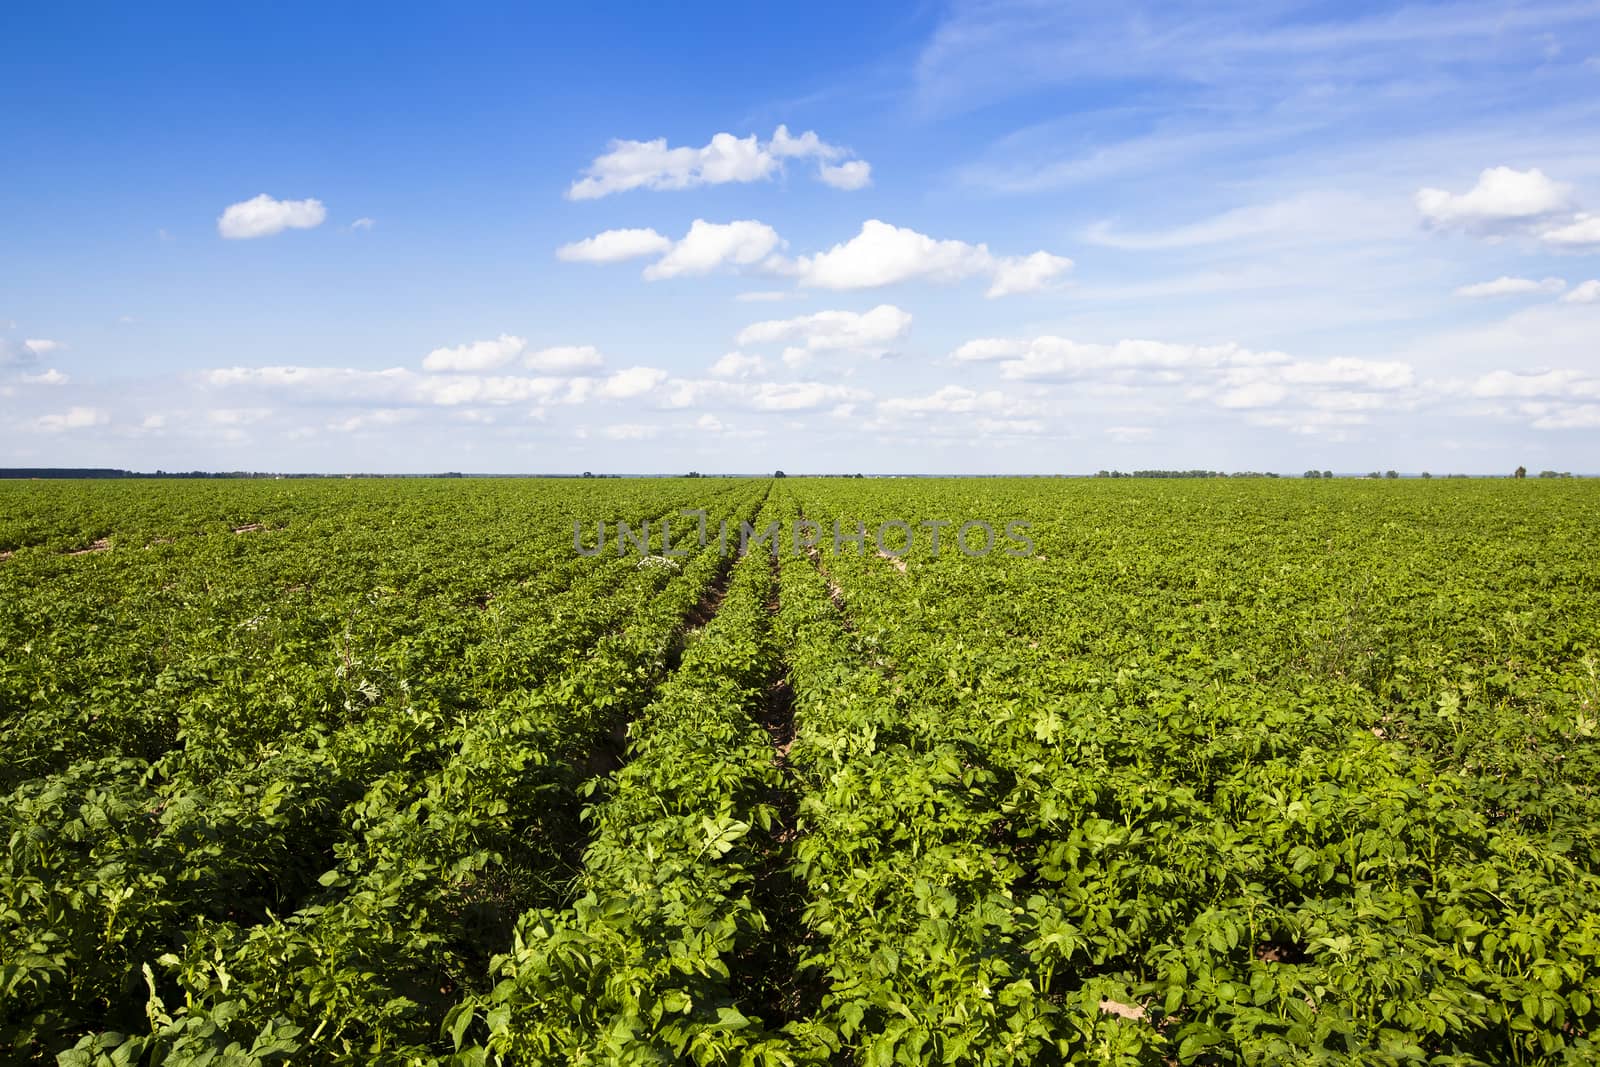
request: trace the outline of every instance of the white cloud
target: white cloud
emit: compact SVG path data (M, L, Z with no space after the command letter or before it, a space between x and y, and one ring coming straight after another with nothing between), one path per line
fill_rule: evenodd
M1544 242L1565 249L1585 249L1591 247L1600 248L1600 215L1580 213L1568 224L1547 230L1539 235Z
M674 379L669 386L666 406L677 408L723 406L761 412L789 412L806 411L869 399L871 394L859 388L811 381L783 382L759 382L706 379Z
M230 205L219 218L217 224L219 235L229 239L248 239L273 235L288 229L308 229L320 225L326 218L325 208L319 200L279 201L266 194L261 194L251 199Z
M209 410L206 414L207 421L217 425L231 426L250 425L268 418L273 413L269 408L222 408Z
M1072 379L1109 372L1152 372L1166 370L1181 371L1200 368L1249 367L1288 362L1290 357L1278 352L1253 352L1235 344L1207 345L1187 345L1144 340L1123 340L1110 345L1078 342L1046 334L1020 345L1017 354L1003 360L1001 371L1003 377L1021 380ZM998 353L988 358L1004 358L998 354L1002 342L990 339L980 342Z
M1567 407L1558 411L1536 418L1531 424L1535 429L1546 430L1575 429L1593 429L1600 428L1600 404L1585 404Z
M555 346L527 353L522 360L524 366L530 369L552 374L570 373L579 370L600 367L604 359L594 346Z
M1508 223L1524 222L1555 215L1571 209L1571 188L1566 184L1554 181L1537 168L1525 171L1499 166L1484 170L1472 189L1459 195L1437 188L1420 188L1415 197L1415 204L1429 225L1440 227L1459 227L1471 229L1492 229Z
M655 437L658 432L658 427L644 424L617 424L606 427L602 432L608 438L614 440L643 440Z
M747 406L759 411L796 411L811 410L845 401L864 399L869 395L862 390L814 382L796 382L792 383L762 383L746 391L740 399Z
M851 191L866 187L871 181L871 165L864 160L853 160L836 165L822 164L819 169L819 178L826 184L835 188Z
M152 414L145 417L140 424L141 429L146 430L158 430L164 428L166 424L166 416L162 414Z
M1007 295L1039 291L1047 287L1053 281L1072 267L1072 260L1040 251L1027 256L998 260L995 267L993 283L985 295L992 298Z
M525 350L526 342L523 338L503 333L498 339L490 341L479 341L450 348L437 348L424 357L422 365L425 370L436 372L473 372L493 369L509 363Z
M636 397L647 393L661 385L668 377L667 372L661 369L642 366L636 366L616 372L604 380L597 389L598 395L610 399L626 399Z
M554 377L439 375L416 378L403 395L418 403L442 406L457 406L483 404L541 403L551 401L567 384L564 380Z
M401 409L378 409L327 424L328 429L337 432L349 433L374 428L380 428L397 425L413 421L417 415L416 411Z
M717 417L708 413L700 416L695 423L696 430L713 433L722 431L725 427L724 423Z
M842 290L878 287L913 280L949 283L980 275L993 276L990 297L1036 288L1072 266L1070 260L1040 252L1027 257L998 258L983 244L974 245L958 240L938 240L910 229L868 219L856 236L817 255L797 258L790 267L803 286Z
M793 341L801 343L807 351L853 350L880 355L889 344L905 335L912 321L912 315L897 307L883 303L864 313L829 310L782 320L771 320L755 323L742 329L736 339L741 346Z
M608 230L582 240L561 246L556 253L558 259L570 262L609 263L666 252L672 247L672 240L650 228Z
M786 125L779 125L768 147L773 155L782 158L805 158L812 157L826 160L837 158L846 153L843 149L822 141L814 131L807 131L798 137L791 136Z
M1026 349L1025 345L1016 341L994 338L982 338L969 341L961 345L949 357L956 362L980 362L1014 358L1022 354Z
M751 356L736 351L727 353L721 357L708 369L712 376L722 378L744 378L763 373L766 368L765 361L759 356Z
M86 406L73 406L65 413L40 415L33 423L34 427L45 432L57 432L103 425L110 421L109 415L103 410Z
M1520 398L1524 399L1540 397L1593 396L1600 395L1600 380L1589 379L1575 370L1545 370L1527 373L1504 370L1497 370L1480 376L1470 386L1471 395L1484 398Z
M820 179L839 188L852 189L865 185L869 170L863 161L857 169L850 163L830 168L827 162L850 155L845 149L822 141L814 131L792 136L785 125L779 125L770 141L762 142L754 134L741 138L725 132L716 133L704 147L669 147L665 137L648 141L612 140L608 150L592 162L581 179L569 186L567 198L583 201L633 189L676 190L705 185L752 182L767 179L782 171L784 159L818 159Z
M1374 389L1390 390L1403 388L1414 383L1413 368L1407 363L1391 361L1374 361L1345 357L1340 357L1322 362L1294 362L1275 369L1284 381L1295 384L1330 385L1353 385Z
M1576 286L1562 298L1564 303L1585 304L1600 302L1600 279L1590 279Z
M1003 394L998 391L979 392L959 385L947 385L926 396L892 398L881 401L878 405L879 411L890 414L959 414L1002 409L1007 405Z
M386 406L405 404L450 406L550 401L570 386L568 381L551 377L491 376L444 374L421 374L402 367L375 371L346 368L270 366L221 368L203 372L201 382L213 388L252 389L289 393L325 402L370 403Z
M651 280L707 273L724 264L747 265L760 261L780 246L781 240L773 228L756 220L739 220L724 224L712 223L696 218L685 237L675 243L663 258L645 269L644 278Z
M27 384L54 386L65 385L70 381L69 376L54 368L50 368L39 374L23 374L22 381Z
M40 356L63 349L65 345L58 341L47 339L25 339L22 344L35 355Z
M375 225L375 220L369 217L360 217L351 222L348 229L352 231L356 231L371 230Z
M1553 293L1560 292L1567 285L1563 279L1551 277L1540 280L1503 276L1490 281L1462 286L1455 290L1455 295L1466 297L1490 297L1538 292Z
M1274 405L1282 401L1288 393L1283 386L1265 382L1258 382L1224 391L1215 400L1220 406L1228 408L1254 408Z

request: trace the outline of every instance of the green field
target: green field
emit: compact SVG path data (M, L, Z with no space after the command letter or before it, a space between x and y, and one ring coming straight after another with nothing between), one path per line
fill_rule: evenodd
M1586 480L854 480L784 479L0 482L0 1060L89 1063L1279 1064L1591 1064L1600 1059L1600 759L1600 484ZM572 526L669 518L679 555L575 551ZM992 523L1002 542L979 558L951 544L963 520ZM899 559L878 553L873 532L890 520L911 525L917 539ZM801 516L824 528L815 551L796 550L790 533ZM783 534L739 553L738 522ZM1010 521L1026 522L1033 551L1007 555ZM936 556L924 521L952 520ZM707 547L680 508L710 515ZM866 550L832 534L867 527Z

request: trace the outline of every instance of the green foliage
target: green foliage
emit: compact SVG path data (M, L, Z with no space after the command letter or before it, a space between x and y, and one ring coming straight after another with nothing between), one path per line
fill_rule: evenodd
M0 1059L83 1065L150 1063L727 1064L1582 1064L1595 1062L1600 986L1600 648L1600 499L1586 482L1183 479L916 481L794 479L0 485L0 788ZM687 555L665 564L573 552L572 522L659 519L691 506L734 522L1026 519L1037 546L1032 558L833 553L722 558L677 530Z

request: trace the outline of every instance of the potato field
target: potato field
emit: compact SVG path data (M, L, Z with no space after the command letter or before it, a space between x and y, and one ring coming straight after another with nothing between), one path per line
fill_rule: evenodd
M99 1064L1119 1064L1592 1064L1600 1060L1600 490L1593 481L1435 480L784 479L237 480L0 483L0 1062Z

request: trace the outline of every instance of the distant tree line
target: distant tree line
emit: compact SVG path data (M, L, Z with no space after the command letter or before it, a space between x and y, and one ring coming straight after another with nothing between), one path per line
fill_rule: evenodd
M1229 472L1194 469L1196 470L1137 470L1127 473L1116 470L1099 470L1094 477L1105 478L1222 478L1262 477L1275 478L1280 476L1275 473L1246 471L1227 473Z

